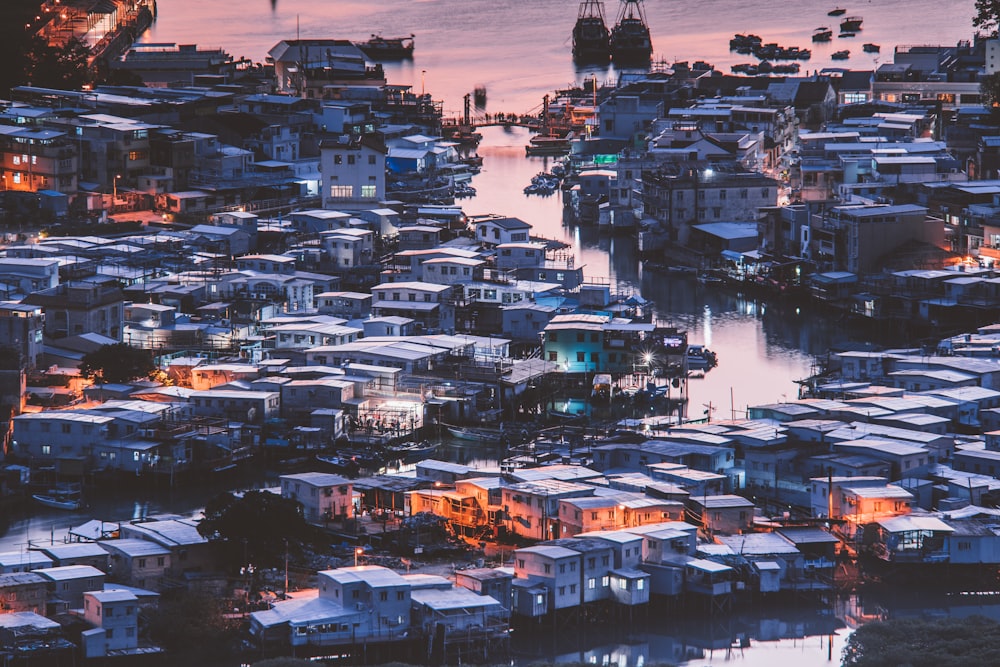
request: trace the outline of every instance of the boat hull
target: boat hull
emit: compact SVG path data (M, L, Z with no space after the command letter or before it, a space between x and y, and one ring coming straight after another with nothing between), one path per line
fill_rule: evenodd
M82 507L82 501L78 499L61 499L57 497L41 494L33 494L31 498L40 504L47 507L69 511L77 510Z
M451 436L457 439L475 442L499 442L502 437L502 433L498 431L496 432L479 430L453 426L445 426L446 430L451 434Z

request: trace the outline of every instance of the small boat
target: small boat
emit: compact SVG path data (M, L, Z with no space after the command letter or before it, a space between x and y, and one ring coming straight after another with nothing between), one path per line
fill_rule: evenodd
M33 494L32 497L35 501L47 507L71 511L80 509L82 506L82 495L79 489L63 489L58 488L51 489L44 493Z
M356 461L347 456L333 455L316 455L315 460L323 469L350 477L357 477L361 467Z
M880 45L872 43L867 43L863 45L863 51L867 53L880 53Z
M687 353L687 358L688 368L696 370L708 370L715 367L718 363L716 354L702 345L689 345Z
M429 457L437 450L439 443L433 443L425 441L417 442L410 441L390 446L386 448L386 454L388 458L402 460L405 462L414 462Z
M832 30L826 28L822 28L817 30L812 36L812 42L829 42L832 38Z
M356 42L355 46L361 50L367 56L375 61L384 60L403 60L412 59L414 48L414 37L413 33L407 37L384 38L379 35L372 34L369 40L362 42Z
M856 32L861 30L863 21L862 17L847 17L840 22L840 30L844 32Z
M838 38L852 38L856 36L856 33L852 32L843 32L838 35Z
M549 136L535 136L530 139L526 149L527 156L560 155L568 153L570 149L570 139L567 137Z
M828 16L834 17L843 15L846 13L846 9L838 7L828 12Z
M834 60L847 60L850 55L850 50L843 50L835 52L830 56Z
M499 442L503 437L503 432L495 429L473 428L449 425L444 425L445 429L456 439L478 442Z
M699 273L696 278L697 282L702 285L720 285L725 282L722 277L709 273Z

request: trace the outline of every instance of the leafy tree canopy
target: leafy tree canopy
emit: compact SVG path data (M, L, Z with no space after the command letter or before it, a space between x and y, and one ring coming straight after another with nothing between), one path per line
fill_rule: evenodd
M1000 25L1000 0L976 0L975 5L976 13L973 19L973 26L976 28L985 32L991 36L995 36Z
M843 652L842 667L967 667L971 665L1000 665L1000 644L995 640L1000 634L1000 624L984 617L974 616L968 618L939 620L903 619L879 622L861 626L849 638Z
M251 562L259 566L273 566L283 561L286 546L295 547L302 542L311 541L315 534L315 529L305 521L300 503L266 491L249 491L239 497L226 493L217 496L208 502L205 509L205 517L198 525L199 533L211 539L225 540L228 544L230 564L236 566Z
M80 372L82 377L105 383L124 383L139 378L148 377L157 370L151 352L131 347L125 343L116 343L103 346L95 351L85 354L80 365Z

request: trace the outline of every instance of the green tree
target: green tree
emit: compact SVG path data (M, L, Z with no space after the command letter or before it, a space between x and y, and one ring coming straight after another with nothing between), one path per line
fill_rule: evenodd
M134 348L125 343L116 343L103 346L95 351L85 354L80 367L81 376L102 383L124 383L139 378L147 377L157 370L150 351Z
M259 567L276 566L283 562L286 548L298 549L302 543L311 542L317 537L316 530L305 521L300 503L266 491L248 491L240 497L227 493L220 494L206 504L204 518L198 525L198 532L209 539L218 540L222 545L223 557L229 567L235 569L250 562Z
M973 18L973 26L991 37L997 37L1000 26L1000 0L976 0L975 7L977 12ZM983 77L980 81L980 91L983 102L986 107L992 109L1000 109L1000 73L994 73Z
M976 13L973 19L973 26L981 31L985 32L989 36L995 37L1000 26L1000 0L976 0L975 5Z
M62 46L51 45L43 38L37 35L29 39L24 76L25 80L34 86L78 90L86 84L93 82L94 71L89 64L90 50L83 41L75 37L71 38Z
M207 654L225 654L238 636L238 627L224 616L219 599L209 593L201 591L179 591L162 597L149 620L149 631L154 641L170 650L180 652L195 652L202 658Z
M984 617L975 616L967 618L939 620L904 619L873 623L861 626L849 637L843 652L842 667L966 667L970 665L1000 665L1000 646L996 641L1000 628L1000 624Z

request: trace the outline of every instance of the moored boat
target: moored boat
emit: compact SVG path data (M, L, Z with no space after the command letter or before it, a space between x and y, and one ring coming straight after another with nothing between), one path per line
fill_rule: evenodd
M812 36L812 42L826 42L831 41L832 37L832 30L825 28L819 28Z
M850 50L843 50L835 52L830 56L834 60L847 60L850 55Z
M846 9L838 7L828 12L828 16L834 17L843 15L846 13Z
M503 432L497 429L477 428L466 427L451 425L443 425L446 430L456 439L478 442L499 442L503 437Z
M431 456L437 449L440 443L434 443L426 441L416 442L410 441L386 447L386 454L388 458L402 460L405 462L414 462Z
M718 363L716 354L702 345L689 345L687 353L687 358L688 368L698 370L708 370L715 367Z
M583 0L580 4L577 20L572 33L573 45L573 59L579 62L606 62L610 56L610 32L606 25L603 10L603 3L598 0Z
M856 32L862 29L863 18L854 16L856 17L848 17L842 20L840 24L840 30L843 32Z
M81 491L78 489L67 489L55 488L45 492L32 495L33 500L43 505L51 508L71 511L76 510L81 508L83 504Z
M547 135L533 136L526 147L526 153L528 156L551 155L562 155L568 153L570 149L570 138Z
M362 42L356 42L355 45L370 58L374 60L403 60L412 58L414 49L414 37L413 33L407 37L400 37L384 38L380 35L372 34L369 40Z
M867 53L880 53L880 45L872 43L867 43L863 45L863 51Z
M610 33L609 41L612 60L619 66L641 66L648 67L652 54L652 47L650 33L643 11L642 0L622 0L622 5L616 23Z
M354 477L358 475L361 467L358 463L348 456L336 455L317 455L315 458L316 463L323 469L332 472L350 477Z

